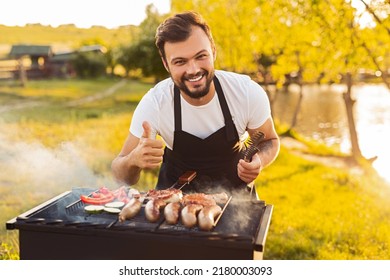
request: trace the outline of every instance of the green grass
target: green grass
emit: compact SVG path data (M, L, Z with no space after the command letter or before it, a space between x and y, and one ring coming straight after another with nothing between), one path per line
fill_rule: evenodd
M111 96L78 106L64 106L67 102L102 92L119 81L104 79L96 81L76 80L57 80L29 82L25 88L0 84L0 107L39 100L40 106L0 112L0 219L0 259L18 259L18 231L5 231L4 225L6 221L76 185L92 187L104 184L110 187L116 186L110 174L110 163L119 151L127 134L133 110L142 96L153 84L139 81L129 81ZM260 198L273 205L274 210L264 255L264 259L390 259L390 186L378 178L371 168L364 166L362 170L333 168L303 159L293 153L287 147L282 147L279 157L272 165L263 171L256 184ZM136 187L144 190L154 187L157 172L144 173ZM310 152L322 155L328 152L312 142Z
M304 160L289 153L287 149L282 149L279 157L274 164L264 171L258 182L258 192L263 199L274 205L274 212L266 247L265 258L276 259L390 259L389 247L390 243L390 228L388 221L390 214L390 186L382 181L367 168L360 175L350 171L326 167L322 165Z

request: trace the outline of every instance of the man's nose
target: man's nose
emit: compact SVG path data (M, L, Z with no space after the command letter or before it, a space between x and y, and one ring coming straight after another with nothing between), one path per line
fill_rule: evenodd
M190 60L188 64L187 73L192 74L196 74L199 70L199 66L197 62L193 60Z

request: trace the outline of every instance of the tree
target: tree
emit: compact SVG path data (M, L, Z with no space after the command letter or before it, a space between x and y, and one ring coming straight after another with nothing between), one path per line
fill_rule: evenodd
M371 15L373 20L372 24L376 23L376 26L372 29L375 32L370 32L370 29L366 29L362 35L365 39L362 45L366 51L373 64L374 64L377 71L381 74L381 78L384 84L390 89L389 73L387 69L390 69L390 51L388 46L390 45L390 2L388 1L379 0L371 1L370 5L364 1L360 0L360 1L364 6L366 11Z
M194 10L199 12L209 24L211 28L217 49L217 56L216 67L228 70L237 71L243 73L254 73L258 70L255 59L259 55L259 31L262 27L258 20L262 20L258 6L259 1L253 0L209 0L211 1L201 0L196 1L188 0L171 0L171 6L172 12L176 12L188 10Z
M390 20L387 6L384 0L374 0L370 3L381 4L370 8L380 19L382 31L378 34L378 28L363 28L357 23L358 16L357 11L351 4L351 0L293 0L255 1L233 0L226 1L218 0L172 0L172 12L187 10L197 10L204 16L211 26L217 46L218 52L216 66L229 70L252 74L262 68L259 64L259 57L272 57L276 58L269 68L278 87L282 86L289 82L286 78L294 74L296 83L301 86L305 83L318 82L326 83L333 82L341 82L346 84L344 99L349 126L353 157L357 159L362 157L360 152L353 113L354 101L352 97L353 85L360 69L378 69L384 74L389 67L390 41L383 35L388 29ZM291 124L291 129L296 125L300 108L299 101Z
M95 78L107 75L106 74L107 62L104 55L90 52L83 53L77 53L76 57L72 61L73 66L77 74L81 78Z
M143 76L154 77L156 81L160 80L168 76L168 74L163 65L159 54L155 44L155 33L158 26L161 22L163 18L157 11L153 5L148 5L146 9L146 19L139 25L139 34L131 44L122 48L122 53L118 59L118 62L126 69L127 75L130 70L141 69Z

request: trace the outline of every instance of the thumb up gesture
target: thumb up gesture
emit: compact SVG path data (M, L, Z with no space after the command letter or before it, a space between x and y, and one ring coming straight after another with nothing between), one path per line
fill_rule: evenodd
M157 168L161 164L164 151L163 150L164 145L161 140L152 139L152 128L150 124L145 120L142 125L143 127L143 133L139 141L138 145L132 155L138 167L142 169L150 169Z
M150 125L147 121L144 121L142 124L143 129L143 133L141 137L144 138L149 138L150 140L152 133L152 129Z

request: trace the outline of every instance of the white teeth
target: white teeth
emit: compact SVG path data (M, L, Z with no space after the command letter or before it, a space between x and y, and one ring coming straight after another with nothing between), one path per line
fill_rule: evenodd
M202 75L197 77L196 77L192 79L187 79L191 82L195 82L200 80L203 76Z

